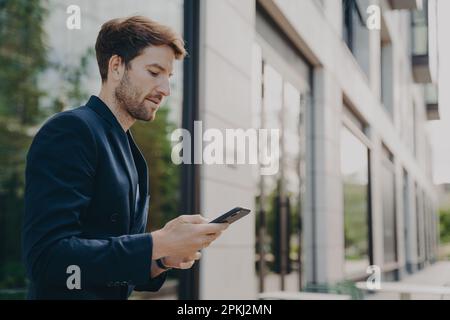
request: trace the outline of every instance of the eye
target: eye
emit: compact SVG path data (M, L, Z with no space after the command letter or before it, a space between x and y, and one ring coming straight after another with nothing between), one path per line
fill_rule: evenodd
M155 72L153 72L149 70L148 72L154 77L156 77L160 74L159 73Z

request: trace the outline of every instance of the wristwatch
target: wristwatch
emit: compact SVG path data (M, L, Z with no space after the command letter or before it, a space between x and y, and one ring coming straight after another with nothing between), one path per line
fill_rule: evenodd
M160 258L156 260L156 263L159 268L166 271L172 269L172 268L165 265L163 261L163 258Z

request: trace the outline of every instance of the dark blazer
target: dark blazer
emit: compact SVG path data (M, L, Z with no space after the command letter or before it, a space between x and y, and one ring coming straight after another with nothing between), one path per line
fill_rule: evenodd
M34 138L27 157L25 200L25 212L23 230L23 254L30 283L29 298L34 299L126 299L133 289L140 291L158 291L165 279L165 273L150 280L152 249L152 236L145 231L149 201L148 192L148 175L146 162L134 142L130 130L125 133L110 109L98 97L92 96L86 106L57 114L47 121ZM81 289L69 289L66 283L71 274L67 268L72 265L79 266L81 273Z

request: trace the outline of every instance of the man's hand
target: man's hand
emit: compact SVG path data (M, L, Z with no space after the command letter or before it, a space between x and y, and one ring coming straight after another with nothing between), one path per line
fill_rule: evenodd
M207 247L220 236L222 232L228 228L229 224L210 224L209 221L198 215L184 215L168 222L163 228L152 233L153 243L152 261L164 257L192 257L192 253L195 253ZM183 264L188 262L179 262ZM195 261L195 259L191 260L189 261Z
M187 257L166 257L162 258L162 260L165 266L170 268L181 269L189 269L196 263L194 262L198 260L202 257L200 252L196 252L196 253ZM159 275L165 271L157 266L153 261L151 271L151 278L154 278Z
M181 257L171 256L162 258L164 265L171 268L182 269L189 269L194 265L195 261L199 260L201 258L201 254L200 252L196 252L195 254L185 257Z

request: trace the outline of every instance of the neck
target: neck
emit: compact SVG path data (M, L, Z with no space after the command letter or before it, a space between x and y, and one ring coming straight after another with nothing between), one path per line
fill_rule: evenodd
M124 109L124 107L119 104L115 98L114 94L114 90L107 90L103 85L98 96L106 105L109 108L116 118L124 131L126 132L129 130L136 120Z

